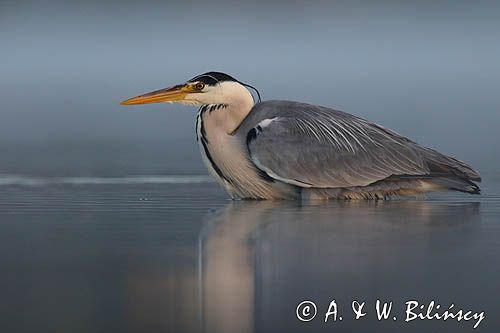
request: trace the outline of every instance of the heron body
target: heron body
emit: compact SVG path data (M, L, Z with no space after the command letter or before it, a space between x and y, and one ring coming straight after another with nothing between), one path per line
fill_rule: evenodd
M196 120L197 139L204 162L232 198L273 199L380 199L395 195L402 196L414 196L433 191L453 190L475 194L479 193L481 189L473 182L481 180L479 174L465 163L418 144L398 134L379 125L349 114L329 108L291 101L268 101L256 103L247 87L254 88L239 81L224 73L210 72L193 78L184 84L138 96L121 103L126 105L159 102L173 102L201 105Z

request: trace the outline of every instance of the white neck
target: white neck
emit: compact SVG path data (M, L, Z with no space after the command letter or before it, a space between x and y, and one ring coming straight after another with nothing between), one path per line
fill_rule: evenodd
M208 104L224 104L226 107L212 111L210 115L211 119L213 116L214 123L217 127L221 127L229 135L233 135L242 122L250 112L254 104L253 98L250 92L242 85L236 82L231 82L227 81L222 83L211 92L212 97Z

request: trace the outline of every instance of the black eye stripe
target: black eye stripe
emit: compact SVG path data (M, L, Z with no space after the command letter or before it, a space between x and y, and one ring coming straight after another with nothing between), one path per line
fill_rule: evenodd
M190 82L194 82L198 81L204 83L202 84L211 85L216 85L219 81L218 82L215 78L208 76L199 76L187 81Z
M203 74L202 74L195 77L189 80L188 82L194 82L199 81L204 83L208 85L214 85L220 82L229 81L239 82L237 80L230 76L224 73L218 72L208 72Z
M188 82L201 82L206 85L213 86L221 82L227 81L236 82L248 88L253 89L256 93L258 98L258 102L261 102L261 98L260 94L258 90L252 86L239 81L227 74L220 72L208 72L197 76L189 80Z

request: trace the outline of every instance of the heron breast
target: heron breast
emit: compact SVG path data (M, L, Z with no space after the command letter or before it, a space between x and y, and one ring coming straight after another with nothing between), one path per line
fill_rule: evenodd
M250 160L244 139L237 135L228 135L223 128L218 126L217 122L208 113L201 113L198 118L197 133L200 150L204 158L204 161L208 168L230 194L231 196L241 198L262 198L283 197L282 188L278 191L274 183L263 179L259 174L259 170Z

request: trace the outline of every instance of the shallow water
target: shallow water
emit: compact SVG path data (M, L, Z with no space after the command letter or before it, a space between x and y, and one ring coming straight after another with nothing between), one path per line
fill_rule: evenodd
M343 332L471 332L475 321L405 320L405 301L416 300L426 304L434 300L446 309L453 302L456 308L485 312L485 318L478 327L478 332L493 332L500 326L500 282L500 186L494 182L485 182L483 196L472 196L457 194L435 195L426 200L414 200L379 202L337 202L315 203L254 201L231 202L213 181L203 178L176 177L144 178L14 178L5 176L0 187L0 284L2 288L0 307L2 332ZM296 316L296 306L304 300L315 301L318 316L309 322L300 322ZM373 304L377 299L394 302L392 315L398 320L377 321ZM331 300L336 301L342 320L324 322L324 315ZM366 301L366 316L356 321L351 306L353 300Z

